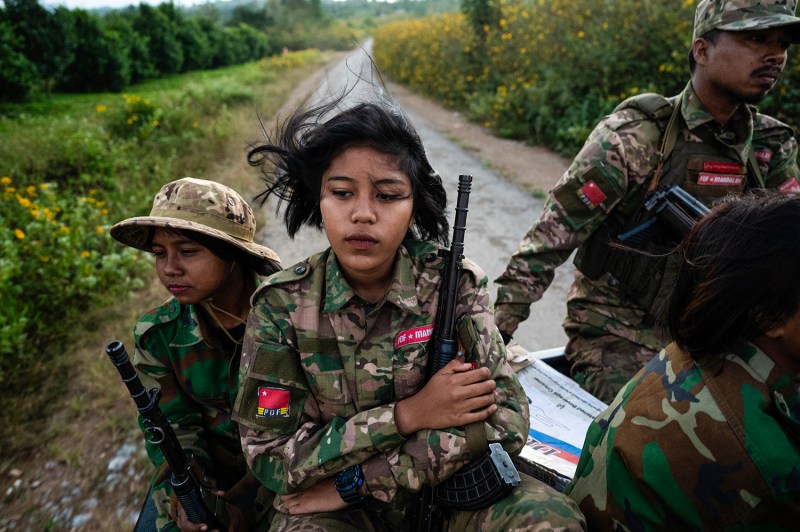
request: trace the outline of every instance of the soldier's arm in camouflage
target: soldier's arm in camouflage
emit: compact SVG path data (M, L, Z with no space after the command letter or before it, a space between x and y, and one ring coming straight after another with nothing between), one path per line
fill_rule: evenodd
M599 123L569 167L549 194L542 212L528 231L510 260L504 273L495 280L498 290L495 306L495 319L498 329L512 336L519 324L530 316L530 305L540 299L553 280L555 270L608 218L609 214L625 197L632 185L639 186L654 169L659 147L647 139L659 137L658 127L634 110L627 110L611 115ZM596 206L586 200L583 189L586 185L597 187L604 199Z
M792 130L787 126L770 128L768 135L761 136L758 140L758 144L752 147L756 150L766 150L771 154L769 160L766 164L765 181L768 188L777 188L792 179L796 180L800 179L800 170L798 166L798 144ZM755 119L760 122L773 122L773 119L758 114Z
M459 338L465 349L465 361L476 361L480 367L489 367L496 386L498 410L484 422L488 440L502 443L505 449L512 455L518 454L525 443L530 422L527 398L521 385L505 358L505 347L494 324L487 278L481 270L476 269L481 278L477 281L472 275L463 275L459 287L459 301L457 307ZM424 484L436 485L470 461L463 426L449 430L423 430L411 435L401 447L375 455L361 464L370 495L382 501L390 501L399 489L418 491Z

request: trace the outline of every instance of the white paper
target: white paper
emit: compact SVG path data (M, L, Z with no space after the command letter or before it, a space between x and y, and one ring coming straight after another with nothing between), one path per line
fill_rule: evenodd
M526 357L518 358L516 362L524 362L527 358L531 363L516 373L528 397L531 421L527 444L520 455L521 459L544 468L544 472L539 470L535 476L562 490L568 480L573 478L588 427L595 417L606 409L607 405L584 390L571 379L555 370L540 358L543 353L528 353ZM540 478L540 474L545 476L554 473L561 478ZM545 356L554 354L549 351Z

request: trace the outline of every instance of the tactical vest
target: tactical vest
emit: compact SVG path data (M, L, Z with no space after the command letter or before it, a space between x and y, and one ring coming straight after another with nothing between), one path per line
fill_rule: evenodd
M587 277L596 280L608 273L608 285L619 289L623 297L649 312L648 321L655 311L654 304L661 299L659 295L666 287L667 273L678 265L671 252L678 243L665 230L639 248L642 253L616 248L609 245L622 233L640 225L650 214L643 207L649 192L660 186L677 184L708 207L724 196L730 194L740 195L749 188L763 185L764 181L757 164L753 158L744 165L735 150L724 145L706 125L691 133L700 137L701 141L687 142L685 125L680 111L682 95L669 99L655 93L646 93L625 100L614 110L634 109L640 111L647 119L657 123L661 132L661 157L646 185L622 201L610 214L605 223L578 249L574 264Z

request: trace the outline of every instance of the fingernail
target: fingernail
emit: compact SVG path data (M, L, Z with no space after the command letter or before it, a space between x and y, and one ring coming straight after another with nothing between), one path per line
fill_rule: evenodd
M472 369L477 369L478 366L477 361L472 361L471 364Z

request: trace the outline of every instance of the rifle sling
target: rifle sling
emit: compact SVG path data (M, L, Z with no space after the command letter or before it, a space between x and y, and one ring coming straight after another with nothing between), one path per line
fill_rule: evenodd
M679 115L680 117L681 103L683 92L677 96L668 124L664 132L661 147L661 155L657 166L648 188L648 193L653 192L658 186L665 161L668 159L677 142L678 130L676 126Z
M481 421L470 424L465 427L465 435L469 451L470 457L473 460L480 458L488 450L488 441L484 427L484 423Z

